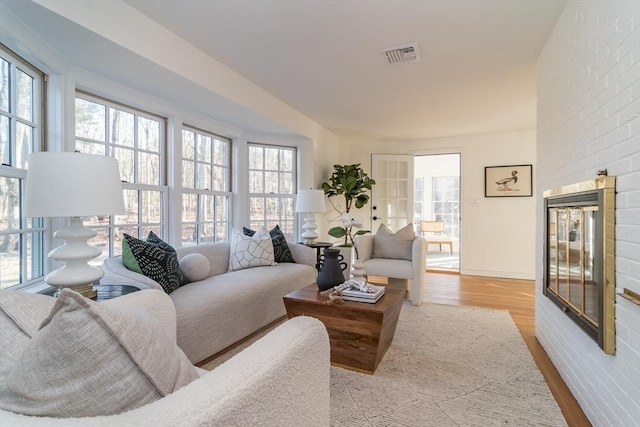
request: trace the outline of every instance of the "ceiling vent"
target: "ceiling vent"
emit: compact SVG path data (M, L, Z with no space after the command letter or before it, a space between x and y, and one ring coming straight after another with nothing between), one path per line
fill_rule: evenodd
M396 64L415 62L419 60L420 58L416 43L409 44L383 49L381 51L385 56L389 64L395 65Z

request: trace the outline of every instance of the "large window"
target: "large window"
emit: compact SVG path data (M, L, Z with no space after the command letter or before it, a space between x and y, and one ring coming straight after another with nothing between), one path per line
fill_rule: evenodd
M230 224L231 178L230 164L231 158L231 140L213 134L190 128L185 128L182 132L182 186L183 190L181 242L183 246L228 240Z
M102 249L102 256L91 262L99 265L104 259L121 253L121 241L124 233L144 239L151 230L159 236L164 236L166 229L166 216L167 192L165 166L165 152L166 142L165 119L157 116L80 92L77 92L75 103L75 123L76 149L82 152L115 157L118 161L123 187L126 214L122 215L84 218L85 225L94 229L98 234L90 243Z
M445 234L451 237L459 238L459 218L460 214L459 205L460 194L459 177L455 176L447 177L443 176L441 177L434 177L432 182L433 188L432 195L433 193L433 220L445 221Z
M22 212L24 186L28 163L28 154L41 149L43 113L43 76L44 75L0 45L0 231L0 288L32 283L44 275L44 221L40 218L26 219Z
M269 229L278 224L287 238L294 239L294 194L296 178L295 174L296 168L296 149L291 147L270 146L251 143L249 147L249 182L250 226L255 229L265 224Z

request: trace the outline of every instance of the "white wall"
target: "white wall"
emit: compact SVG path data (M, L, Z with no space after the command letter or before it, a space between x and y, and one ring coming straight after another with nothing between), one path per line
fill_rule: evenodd
M640 292L640 59L640 8L637 1L571 1L563 12L538 61L538 99L537 236L543 236L541 191L594 178L597 169L608 169L608 174L617 177L616 214L616 291L621 292L624 287ZM549 356L594 426L640 426L640 307L618 297L615 305L616 327L616 355L607 355L549 300L542 295L542 239L538 239L536 247L537 282L536 303L536 334Z
M168 118L170 153L179 149L181 126L185 123L231 138L238 163L234 163L234 226L247 225L248 201L242 195L248 192L248 175L245 158L247 141L290 145L299 148L298 182L301 188L320 188L319 177L333 165L332 154L338 152L339 138L325 128L259 87L138 12L122 1L43 1L39 2L50 12L32 4L24 8L17 4L0 2L0 41L50 76L48 88L49 105L48 116L49 141L61 141L57 149L74 147L74 100L76 87ZM86 28L86 43L97 39L92 32L118 45L110 48L110 53L131 52L154 63L158 75L148 79L154 81L165 75L152 93L128 85L128 68L120 67L122 76L104 75L88 72L76 63L73 53L66 57L62 52L69 52L69 47L57 45L51 41L63 39L57 32L64 32L56 13ZM216 96L199 98L213 102L221 96L242 107L237 109L278 124L278 128L286 130L288 134L269 134L241 128L224 122L210 112L219 109L218 104L196 105L188 99L181 103L169 99L168 92L173 86L184 87L184 83L173 79L166 70L175 71L175 79L187 79L198 85L200 91L209 91ZM177 190L170 190L171 206L168 219L175 225L179 220L180 198ZM169 158L169 185L180 180L179 172L180 162L175 158ZM178 227L173 226L174 232L168 239L175 243L179 235ZM49 37L51 28L55 28L56 36ZM101 50L99 45L92 50Z
M461 153L461 234L460 249L462 274L529 279L535 278L535 197L484 198L484 167L489 166L531 164L536 164L534 129L502 133L409 141L350 141L350 163L361 162L367 171L371 171L371 153L405 154ZM536 177L534 173L533 179L535 184Z

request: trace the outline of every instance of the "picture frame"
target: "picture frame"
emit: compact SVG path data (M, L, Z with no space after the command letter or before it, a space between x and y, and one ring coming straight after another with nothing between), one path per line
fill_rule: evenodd
M526 164L524 165L491 166L485 167L485 197L532 197L533 193L532 172L532 164Z

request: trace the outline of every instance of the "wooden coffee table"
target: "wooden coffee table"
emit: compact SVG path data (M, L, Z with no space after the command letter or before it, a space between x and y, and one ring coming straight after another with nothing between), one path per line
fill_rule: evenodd
M329 335L331 348L331 361L334 365L367 373L373 374L392 341L406 290L397 287L387 286L384 296L375 304L346 301L342 304L324 304L325 300L320 294L316 285L312 284L300 290L291 293L283 297L287 312L289 318L302 315L314 317L322 321L326 327Z

